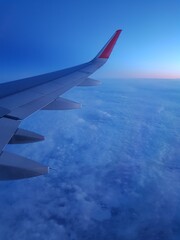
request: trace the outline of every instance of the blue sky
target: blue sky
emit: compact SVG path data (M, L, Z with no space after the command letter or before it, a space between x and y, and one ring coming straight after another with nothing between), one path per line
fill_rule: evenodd
M180 78L180 32L179 28L180 16L180 2L177 0L172 1L162 0L157 1L109 0L104 1L100 0L96 1L80 0L75 1L71 0L52 1L48 0L24 1L22 0L10 1L0 0L0 64L0 77L2 82L55 70L78 64L87 61L96 55L96 54L116 29L122 28L123 32L110 61L106 66L95 75L95 77L102 78L135 78L139 77L146 78Z

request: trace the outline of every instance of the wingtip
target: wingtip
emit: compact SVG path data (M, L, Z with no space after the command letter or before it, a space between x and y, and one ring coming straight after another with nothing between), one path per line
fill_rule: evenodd
M115 33L120 33L124 30L121 29L119 29L115 31L117 32Z
M98 56L96 57L100 58L107 59L109 58L114 47L118 39L120 34L121 34L122 30L123 29L118 29L114 34L107 44L105 46Z

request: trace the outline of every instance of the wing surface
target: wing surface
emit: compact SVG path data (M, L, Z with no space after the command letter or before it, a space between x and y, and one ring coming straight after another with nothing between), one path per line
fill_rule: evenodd
M42 140L39 135L19 128L21 121L40 109L49 110L53 109L57 110L76 109L80 107L80 104L69 100L64 99L60 96L67 91L76 86L93 86L98 85L99 82L88 77L95 72L99 68L107 61L122 30L115 31L115 33L105 46L94 59L86 63L70 68L45 74L11 82L0 84L0 130L1 134L0 141L0 179L5 180L12 179L16 179L40 175L48 172L48 167L46 167L29 159L9 153L3 150L8 143L25 143L29 142Z

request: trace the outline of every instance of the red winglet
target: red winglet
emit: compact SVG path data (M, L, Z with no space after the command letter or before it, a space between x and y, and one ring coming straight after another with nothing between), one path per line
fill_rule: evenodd
M105 59L109 58L110 55L119 36L122 31L123 30L117 30L110 40L109 41L98 55L97 57L99 58L103 58Z

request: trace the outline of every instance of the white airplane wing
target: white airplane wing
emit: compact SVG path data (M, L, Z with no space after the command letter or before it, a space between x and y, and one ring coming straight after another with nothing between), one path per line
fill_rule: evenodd
M99 84L99 82L88 77L105 63L109 57L118 38L122 30L115 31L115 33L105 46L94 59L89 62L70 68L45 74L11 82L0 84L0 163L0 180L5 180L18 179L32 177L48 173L48 167L34 161L12 153L5 151L5 146L8 144L14 144L29 143L43 140L44 137L36 133L28 131L19 127L22 120L39 110L59 110L76 109L81 107L81 104L59 97L64 93L73 87L78 86L94 86Z

